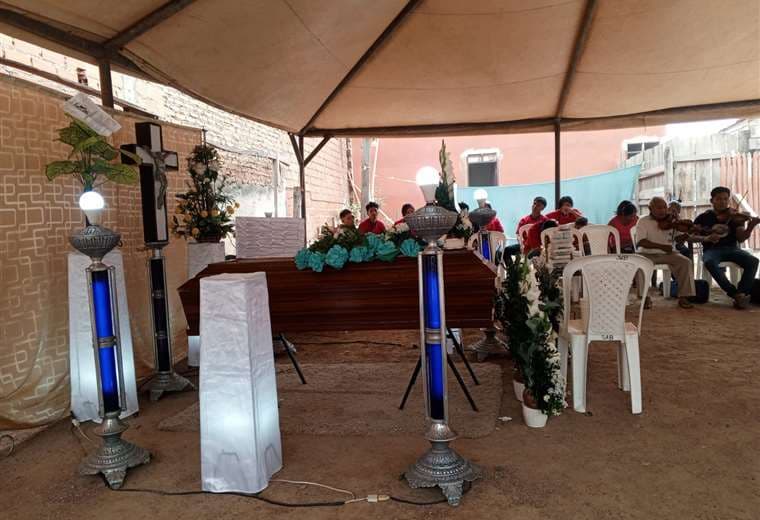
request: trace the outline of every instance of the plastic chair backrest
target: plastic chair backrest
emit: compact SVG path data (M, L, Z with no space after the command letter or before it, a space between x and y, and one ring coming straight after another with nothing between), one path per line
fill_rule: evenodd
M591 255L605 255L609 254L609 245L610 235L612 235L614 242L614 254L620 253L620 237L617 229L608 225L587 225L574 233L577 238L581 253L585 255L585 249L582 244L588 243Z
M506 236L501 232L495 231L491 231L491 243L495 252L501 248L502 250L506 245Z
M495 252L506 247L507 238L504 233L496 231L490 231L490 239L493 251ZM468 240L466 248L472 250L478 249L479 243L480 233L473 233Z
M643 295L648 292L654 264L645 257L638 255L593 255L572 260L563 270L563 286L569 287L574 274L580 271L583 277L584 293L589 305L588 320L586 333L589 341L599 340L606 341L624 340L625 331L625 309L634 279L640 270L644 276L637 279L644 284ZM570 312L571 297L570 291L564 291L564 324L567 331ZM645 298L641 298L638 322L638 330L640 335Z
M541 255L548 264L549 262L549 247L552 242L554 236L559 229L557 226L552 228L545 229L540 233Z
M525 224L518 229L517 237L521 252L526 252L523 251L524 243L527 238L529 229L536 224Z

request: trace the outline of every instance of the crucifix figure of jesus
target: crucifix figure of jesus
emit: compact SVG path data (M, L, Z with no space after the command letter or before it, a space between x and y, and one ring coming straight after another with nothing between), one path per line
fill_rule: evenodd
M166 174L167 170L178 170L178 156L177 152L165 150L163 146L162 127L154 122L135 123L136 144L122 146L123 149L138 155L143 163L139 166L144 232L145 243L150 247L163 246L169 242L168 218L166 206L166 196L168 180ZM122 155L122 161L126 163L133 163L128 157Z

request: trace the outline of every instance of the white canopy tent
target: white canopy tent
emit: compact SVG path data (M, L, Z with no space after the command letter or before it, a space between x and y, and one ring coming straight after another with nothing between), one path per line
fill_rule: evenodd
M110 67L170 85L220 108L290 132L302 172L311 157L303 157L304 136L395 136L554 131L559 176L559 130L592 129L663 124L669 122L745 116L760 112L760 2L756 0L283 0L111 0L0 0L0 31L100 64L104 104L112 106Z

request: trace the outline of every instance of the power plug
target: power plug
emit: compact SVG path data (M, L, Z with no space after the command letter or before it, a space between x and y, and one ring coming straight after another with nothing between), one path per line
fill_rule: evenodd
M375 503L380 502L387 501L391 498L387 495L379 494L371 494L367 496L367 502L371 503Z

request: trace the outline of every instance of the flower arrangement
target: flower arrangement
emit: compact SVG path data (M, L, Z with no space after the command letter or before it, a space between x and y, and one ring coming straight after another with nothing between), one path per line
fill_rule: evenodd
M385 233L385 239L395 244L400 247L401 243L408 239L416 239L416 238L411 231L409 225L402 221L388 228Z
M319 237L309 246L300 250L296 255L294 259L296 265L299 270L310 269L316 272L322 272L325 265L337 270L341 269L348 263L362 263L376 260L388 262L393 262L398 255L415 258L421 249L420 242L415 238L411 237L400 239L404 233L409 233L408 226L404 225L407 229L396 229L396 233L380 235L372 234L362 235L355 227L347 226L341 226L333 228L325 224L321 229Z
M122 154L129 157L137 165L141 164L140 157L128 151L115 149L105 138L79 119L71 118L69 125L58 130L59 141L71 147L71 151L67 160L54 161L46 165L45 173L49 181L63 175L71 175L82 184L85 192L90 191L108 181L123 184L132 185L137 183L139 176L134 166L113 162Z
M171 225L172 231L175 235L185 238L189 236L200 242L218 242L228 235L234 235L234 226L232 216L240 205L224 193L227 186L227 177L220 173L221 163L216 148L204 143L195 147L188 160L188 172L191 178L187 185L189 189L185 193L176 195L178 201Z
M439 152L440 174L440 182L436 189L435 196L438 205L443 207L451 211L457 212L455 203L454 190L455 179L450 154L446 148L445 141L442 140L442 145ZM462 238L465 242L469 239L473 232L473 227L464 209L458 212L458 218L454 226L448 234L449 237L456 238Z
M514 261L509 255L504 259L505 275L501 291L496 299L495 312L509 340L509 348L515 361L517 370L521 373L527 390L535 401L535 406L548 416L559 415L565 406L565 382L560 372L560 357L556 345L558 324L561 313L561 293L556 275L552 274L543 261L536 258L532 264L518 255Z

